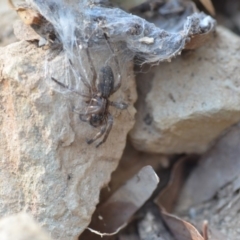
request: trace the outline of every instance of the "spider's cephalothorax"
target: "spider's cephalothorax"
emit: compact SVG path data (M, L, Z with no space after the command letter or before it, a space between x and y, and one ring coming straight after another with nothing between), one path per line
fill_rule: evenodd
M81 76L82 81L88 90L88 95L82 94L77 92L53 78L51 79L63 87L75 92L82 96L86 98L86 102L87 106L83 112L79 113L80 119L85 122L88 122L91 126L96 127L100 127L100 131L92 138L87 140L87 143L90 144L102 137L102 140L97 143L95 147L98 147L106 141L109 134L112 128L113 122L113 118L109 110L109 106L113 106L118 109L124 110L129 106L123 102L113 102L109 100L109 97L120 88L121 84L121 76L118 72L118 78L116 82L115 81L114 75L111 67L107 65L101 68L98 74L96 73L88 48L86 51L89 61L91 70L93 74L92 80L90 83L85 79ZM118 69L120 69L117 59L114 54L114 58ZM71 60L70 63L72 65Z

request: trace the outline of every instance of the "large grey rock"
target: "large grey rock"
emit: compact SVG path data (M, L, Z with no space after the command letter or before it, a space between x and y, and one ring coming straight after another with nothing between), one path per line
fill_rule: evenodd
M13 9L11 9L7 2L7 0L3 0L5 1L0 1L0 17L1 15L0 27L1 31L0 32L0 46L5 46L9 44L17 41L17 40L13 33L13 24L18 18L17 14L16 13Z
M46 51L26 42L19 42L0 49L0 174L0 217L6 216L24 210L31 213L34 217L51 235L53 239L76 240L81 232L87 227L99 198L99 190L110 181L110 175L117 165L125 146L127 133L133 127L135 110L132 106L136 99L136 95L132 64L121 62L123 79L122 87L112 96L111 100L127 102L128 110L118 110L113 107L109 108L114 118L114 124L106 143L97 148L93 145L88 145L85 140L96 134L100 129L95 129L87 123L79 120L78 114L73 112L71 108L84 102L76 93L63 93L54 91L51 87L58 88L50 80L52 75L61 82L66 75L66 69L63 63L62 53L49 63L47 60L48 56ZM98 53L92 58L101 66L105 63L104 56ZM106 58L110 54L105 50Z
M51 240L50 236L49 236L44 232L41 229L28 214L24 213L18 213L20 214L13 215L0 219L0 239L3 240Z
M137 78L138 82L139 94L137 121L134 128L131 132L131 140L133 144L138 150L155 153L203 153L219 135L227 128L240 120L240 76L239 60L240 56L239 52L240 38L222 27L218 28L216 37L205 46L200 49L193 52L184 53L171 63L162 63L158 66L142 70L143 73L138 74Z

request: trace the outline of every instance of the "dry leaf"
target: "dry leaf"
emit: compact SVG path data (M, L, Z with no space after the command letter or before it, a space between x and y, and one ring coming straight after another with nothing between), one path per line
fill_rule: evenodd
M171 175L171 177L168 184L158 196L155 200L155 202L160 208L164 208L167 212L171 212L172 211L182 186L184 177L184 166L186 159L187 158L183 158L178 161L173 168Z
M173 215L169 214L165 212L162 212L162 216L165 222L172 233L175 236L176 240L204 240L204 239L195 227L188 222L185 221Z
M192 163L196 164L199 157L198 155L189 155L178 160L174 165L172 170L170 179L167 185L160 193L155 199L154 201L160 208L161 209L165 209L166 212L171 213L173 210L178 199L180 192L181 194L182 187L186 178L186 169L187 165L188 167L190 166L186 164Z

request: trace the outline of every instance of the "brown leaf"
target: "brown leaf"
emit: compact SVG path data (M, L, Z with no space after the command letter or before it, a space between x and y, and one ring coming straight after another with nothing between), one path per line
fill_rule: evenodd
M162 212L162 216L165 222L170 230L177 240L204 240L204 239L195 227L188 222L185 221L173 215L169 214L165 212Z
M158 196L155 200L155 203L161 208L163 207L167 212L171 212L173 209L178 196L181 190L182 184L183 184L184 174L184 166L186 159L187 158L183 158L178 161L173 168L170 180L168 184L165 188Z
M170 179L167 185L160 193L155 199L154 202L158 205L160 209L165 209L168 213L172 212L178 199L180 192L181 194L182 187L184 183L187 176L186 175L186 171L189 166L193 163L195 166L200 156L192 154L194 155L189 155L178 160L174 165L172 170Z
M227 239L226 236L225 236L220 232L218 230L211 226L209 226L208 221L207 222L206 220L202 222L202 231L204 240L222 240Z

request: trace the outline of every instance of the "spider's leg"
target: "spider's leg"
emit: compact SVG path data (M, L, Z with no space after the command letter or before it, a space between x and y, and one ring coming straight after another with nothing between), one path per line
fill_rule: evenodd
M107 128L106 126L105 134L102 140L103 141L101 141L95 146L98 147L106 141L111 130L113 125L113 118L111 114L109 113L108 112L107 123Z
M90 144L97 140L98 139L102 136L103 136L107 129L107 123L105 123L105 125L101 127L100 131L91 139L87 140L87 143Z
M67 89L68 90L77 94L83 97L89 98L89 96L88 95L75 90L71 88L67 85L66 85L63 83L52 77L50 78L56 83L62 87Z
M75 68L71 60L69 58L68 60L70 64L71 68L71 69L76 79L79 78L80 78L83 83L85 86L86 88L87 86L88 91L91 92L91 86L87 81L79 72L77 74L76 70L76 66Z
M89 122L90 116L85 114L79 114L79 119L84 122Z
M123 110L128 108L128 104L127 104L123 102L113 102L109 101L109 105L113 106L118 109Z
M98 114L102 111L101 110L98 106L91 106L91 105L87 107L86 114L90 115L93 114Z
M90 66L91 71L93 75L91 85L92 91L96 93L97 91L96 85L97 77L96 69L95 69L92 58L91 59L91 55L89 51L89 47L87 47L86 50L86 52Z
M93 75L91 84L92 90L92 92L97 93L97 89L96 85L97 79L97 73L95 68L93 62L89 49L89 45L90 39L94 36L94 32L95 33L97 29L95 29L89 36L89 37L87 41L87 47L85 48L87 57L88 57L89 65L90 65L90 69Z
M112 46L111 45L111 44L108 39L107 35L104 33L103 35L111 52L112 52L113 56L117 69L117 78L116 82L117 81L112 92L112 94L118 90L120 88L122 79L121 80L121 76L120 65L118 59Z

